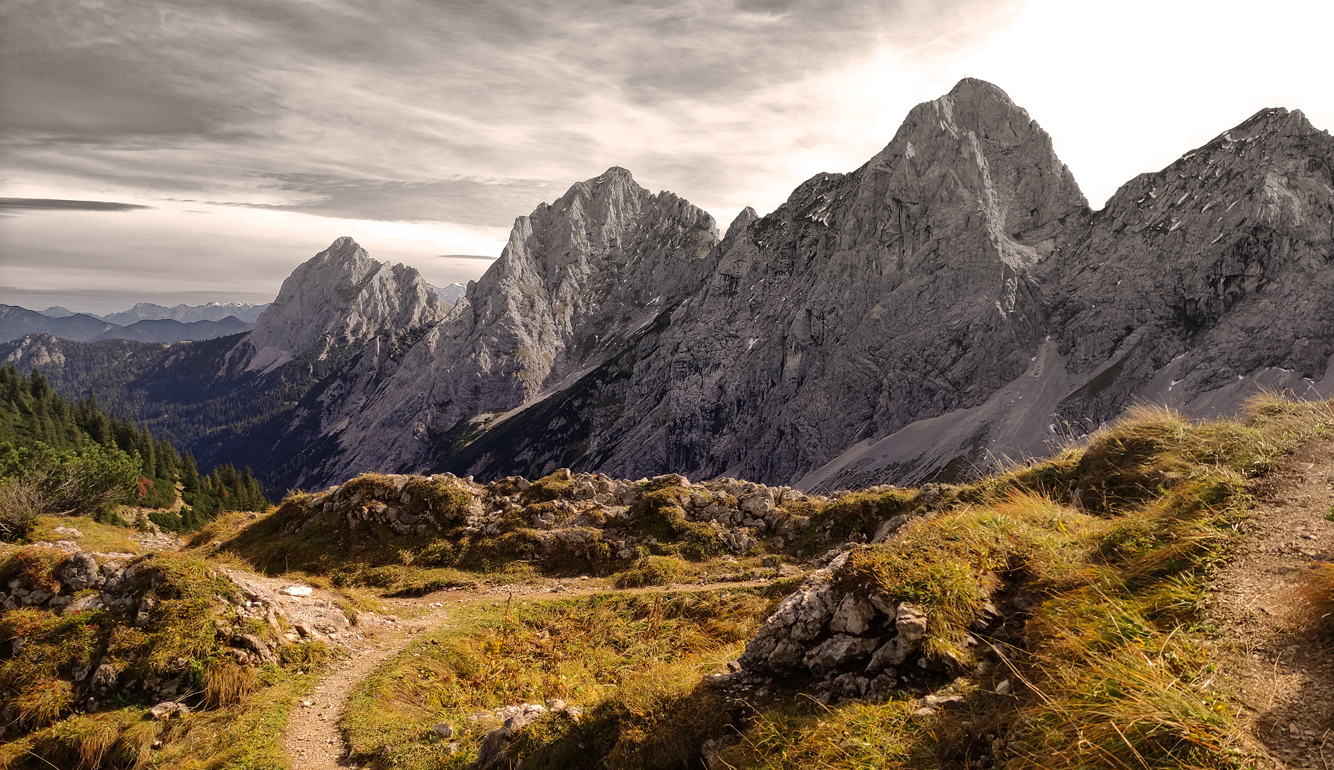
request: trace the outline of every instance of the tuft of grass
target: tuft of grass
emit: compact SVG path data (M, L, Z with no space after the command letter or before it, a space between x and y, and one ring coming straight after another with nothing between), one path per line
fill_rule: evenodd
M29 756L52 766L68 768L72 770L99 770L103 768L134 770L148 766L151 756L151 746L157 735L156 723L144 721L142 710L124 709L118 711L72 717L39 735L32 743Z
M823 707L812 700L798 699L789 703L764 709L739 737L740 741L720 754L721 766L759 770L775 770L790 768L811 768L815 770L832 770L846 768L886 768L924 769L940 767L936 754L928 748L939 736L943 726L935 719L913 719L912 714L919 707L911 700L897 700L886 703L856 703L833 709Z
M244 698L256 689L257 681L256 671L253 667L241 665L230 659L225 658L211 662L206 668L203 675L204 701L206 706L213 709L240 704Z
M690 491L678 484L667 484L665 479L639 498L630 510L632 527L641 533L652 536L659 544L653 547L657 555L679 555L692 560L700 560L727 553L727 546L717 530L705 523L688 521L681 502Z
M1334 642L1334 564L1325 563L1314 566L1306 575L1299 590L1299 594L1305 623L1309 627L1326 632Z
M55 528L62 526L78 529L84 536L75 540L83 550L95 552L137 554L143 552L141 546L129 538L132 530L122 527L97 521L89 517L77 516L61 516L43 515L37 519L29 540L51 542L68 538L62 534L54 532Z
M690 572L689 565L678 557L670 556L656 556L650 555L639 559L633 568L618 574L615 583L616 588L630 588L646 586L658 586L678 582Z
M919 495L918 490L889 487L847 493L833 499L811 512L811 524L795 544L797 552L809 552L847 541L866 541L873 537L880 524L895 515L912 511Z
M573 490L573 482L570 471L566 469L560 469L535 481L520 494L521 501L526 504L542 503L570 496Z

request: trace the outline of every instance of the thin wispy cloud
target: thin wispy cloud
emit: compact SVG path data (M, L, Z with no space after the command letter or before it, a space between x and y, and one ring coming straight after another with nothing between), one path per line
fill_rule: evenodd
M151 208L143 205L107 201L26 198L0 198L0 212L7 211L90 211L119 212Z

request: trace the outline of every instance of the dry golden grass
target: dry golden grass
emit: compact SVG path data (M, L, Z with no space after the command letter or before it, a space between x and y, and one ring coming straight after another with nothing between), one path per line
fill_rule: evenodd
M224 658L209 665L205 670L203 679L205 707L213 709L240 704L245 697L255 691L257 684L257 676L254 667L241 665L230 659Z

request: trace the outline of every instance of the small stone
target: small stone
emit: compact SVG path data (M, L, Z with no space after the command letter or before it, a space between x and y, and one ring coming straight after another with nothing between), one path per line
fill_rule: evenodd
M313 595L313 588L307 586L292 585L279 588L279 593L289 596L296 597L307 597Z
M454 736L454 729L447 723L440 723L433 726L432 729L433 733L442 738L450 738Z
M1013 688L1010 680L1004 679L996 685L995 690L996 694L1004 696L1010 694Z
M151 708L149 712L155 720L167 720L179 717L184 715L190 713L190 708L182 703L171 701L167 701L159 703Z

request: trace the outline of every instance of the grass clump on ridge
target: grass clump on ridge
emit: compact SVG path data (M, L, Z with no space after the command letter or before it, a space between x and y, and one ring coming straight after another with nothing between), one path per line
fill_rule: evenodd
M650 555L642 558L635 563L634 567L619 574L615 582L616 588L633 588L647 586L659 586L682 581L690 572L689 565L678 557L670 556L654 556Z

